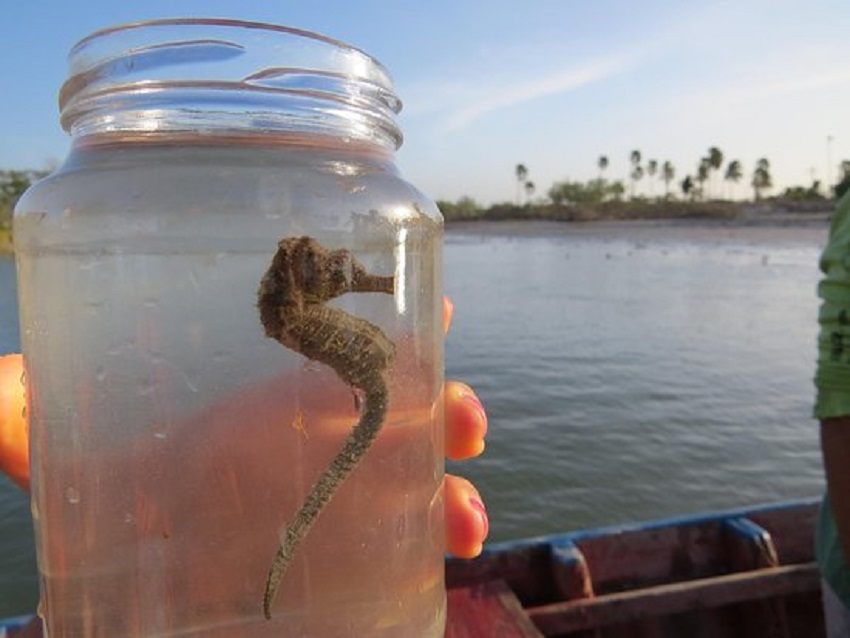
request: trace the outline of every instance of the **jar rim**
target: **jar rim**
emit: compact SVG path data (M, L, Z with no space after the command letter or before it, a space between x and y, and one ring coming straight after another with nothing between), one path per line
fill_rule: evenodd
M69 53L69 58L73 60L76 55L85 47L96 40L109 36L138 29L154 27L179 26L202 26L233 27L245 29L255 29L270 32L276 32L293 35L322 42L341 49L346 49L368 58L375 67L379 68L389 80L390 75L387 69L378 60L361 49L344 41L309 30L266 22L235 19L206 17L202 18L185 17L181 18L162 18L129 22L99 29L77 41L72 47Z
M200 126L206 134L219 127L230 129L239 125L238 96L251 93L251 121L262 122L261 128L275 130L301 124L320 133L338 132L361 141L377 141L381 146L399 148L403 139L394 118L402 108L388 70L375 58L346 42L307 30L270 23L223 18L200 18L184 17L131 22L101 29L79 40L69 52L69 76L59 94L62 126L76 137L107 130L184 131ZM257 93L268 98L258 108ZM214 114L224 114L220 124L214 123ZM179 101L168 104L170 96L179 96Z

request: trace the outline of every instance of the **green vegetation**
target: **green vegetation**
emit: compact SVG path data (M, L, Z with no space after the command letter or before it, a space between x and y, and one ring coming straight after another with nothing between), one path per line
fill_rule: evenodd
M834 188L835 198L841 198L850 188L850 160L843 160L840 166L841 178Z
M605 177L611 163L607 154L597 157L598 177L582 182L566 180L556 182L540 197L533 199L537 188L525 163L514 167L515 201L485 207L466 195L455 202L439 200L438 204L447 221L520 219L537 220L582 221L643 219L692 219L705 218L732 219L739 216L747 202L739 201L736 190L746 171L737 158L724 163L724 153L717 147L711 147L697 163L695 171L676 182L677 170L669 160L645 159L639 149L629 153L628 193L624 181ZM790 187L778 196L765 199L773 185L770 162L765 157L756 162L749 179L755 202L765 203L777 209L798 210L827 210L831 201L830 195L839 198L850 190L850 159L840 162L838 183L825 191L818 180L809 185ZM12 251L12 212L19 197L32 183L46 175L47 171L23 170L0 170L0 254ZM645 195L637 192L644 177L646 181ZM658 180L663 183L663 193L656 194Z
M454 202L440 201L436 202L448 222L465 221L536 220L582 222L618 220L665 219L734 219L740 215L741 205L733 202L694 202L679 200L660 200L636 199L627 201L610 200L599 203L583 203L572 201L560 204L547 202L518 206L512 203L501 203L484 208L468 196ZM562 187L579 190L584 189L592 193L592 188L578 183L563 183Z
M751 201L741 200L738 192L739 182L746 177L743 164L737 159L726 160L721 148L712 145L696 164L696 169L676 182L676 169L670 160L645 159L638 148L629 153L628 192L623 180L610 180L605 177L610 164L608 155L600 155L597 159L598 177L583 182L566 180L555 182L546 192L545 196L532 201L536 186L529 178L530 170L524 163L516 164L514 173L516 190L515 201L484 207L466 195L455 202L439 201L439 206L447 221L519 219L538 219L568 221L585 221L638 219L707 218L732 219L740 216L747 206L756 203L777 210L802 211L821 211L831 209L831 195L838 199L850 189L850 159L840 163L840 181L825 191L818 179L808 186L794 186L775 196L767 198L774 185L768 158L759 158L748 177L753 196ZM658 179L663 183L663 193L656 195ZM641 188L644 178L646 186Z
M21 170L0 170L0 254L9 254L12 250L12 216L14 207L21 195L32 183L46 175L47 171Z
M13 253L12 234L10 229L0 229L0 255L7 255Z

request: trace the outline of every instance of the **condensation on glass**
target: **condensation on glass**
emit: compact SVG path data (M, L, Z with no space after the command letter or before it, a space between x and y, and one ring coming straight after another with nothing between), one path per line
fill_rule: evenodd
M399 176L393 159L402 137L394 118L401 107L386 69L363 52L323 36L271 25L217 20L171 20L127 25L98 32L75 45L60 99L62 123L73 139L66 162L22 198L15 212L15 238L33 450L33 514L36 524L43 615L51 638L93 636L412 636L442 636L444 624L442 450L442 220L434 204ZM347 292L329 300L304 298L363 323L336 325L332 350L346 361L354 356L363 324L374 326L393 346L386 372L386 409L377 438L298 547L271 606L271 621L262 613L266 577L283 531L366 409L370 392L345 381L337 369L265 334L257 295L282 239L307 237L328 251L343 250L350 279L354 263L390 282L389 290ZM294 280L296 288L322 275L322 267L307 259Z

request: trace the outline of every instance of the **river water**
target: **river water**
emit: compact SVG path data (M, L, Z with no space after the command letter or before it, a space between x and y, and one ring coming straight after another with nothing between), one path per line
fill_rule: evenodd
M664 223L596 224L505 223L452 226L446 236L446 288L456 305L455 320L447 342L447 376L465 380L477 389L491 416L487 448L481 459L448 465L450 470L473 479L488 503L492 541L815 495L823 488L816 423L810 418L816 335L818 259L827 235L825 222L783 224ZM27 500L9 483L0 477L0 617L33 611L37 584ZM0 259L0 352L15 351L18 345L12 261Z

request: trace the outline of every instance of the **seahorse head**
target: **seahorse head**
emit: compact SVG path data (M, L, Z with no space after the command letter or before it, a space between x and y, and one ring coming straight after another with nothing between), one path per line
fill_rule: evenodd
M279 250L276 259L283 270L287 272L289 281L304 297L304 303L321 303L353 290L353 284L358 278L366 275L365 269L354 259L349 251L343 249L329 250L320 245L316 240L310 237L297 237L282 239L278 245Z

